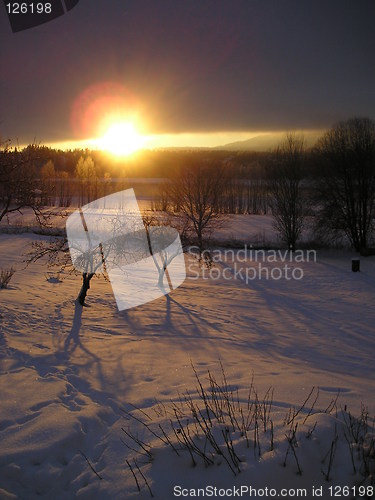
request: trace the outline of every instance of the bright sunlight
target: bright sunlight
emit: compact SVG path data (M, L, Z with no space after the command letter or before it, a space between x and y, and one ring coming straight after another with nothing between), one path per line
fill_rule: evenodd
M121 156L128 155L142 148L145 143L145 138L139 134L133 125L128 122L119 122L110 126L103 137L97 141L101 149L105 150L117 156Z

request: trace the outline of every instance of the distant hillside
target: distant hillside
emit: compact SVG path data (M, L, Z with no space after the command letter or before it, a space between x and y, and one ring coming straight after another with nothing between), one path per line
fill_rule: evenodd
M224 145L218 146L214 149L218 150L239 151L267 151L272 149L282 142L285 137L285 132L281 133L276 133L264 134L258 135L250 139L229 143ZM315 143L317 139L321 134L318 132L309 132L304 134L307 147L310 147Z

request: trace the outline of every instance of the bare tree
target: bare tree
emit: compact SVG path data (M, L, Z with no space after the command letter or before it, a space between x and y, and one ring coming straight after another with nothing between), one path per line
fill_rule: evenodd
M181 253L180 246L175 244L178 234L174 229L155 225L158 223L157 219L148 217L143 218L144 227L135 226L133 231L129 232L129 222L124 222L120 209L117 214L115 210L110 216L106 215L107 228L109 237L105 242L92 244L90 240L90 235L86 230L87 241L77 238L68 240L66 236L52 238L48 241L43 240L33 242L31 248L26 257L27 265L46 257L49 267L57 267L60 272L64 270L72 272L80 270L82 278L81 286L76 301L84 307L93 276L101 274L108 280L111 272L109 267L126 267L151 256L157 271L157 286L164 291L164 276L167 277L169 290L173 288L167 269L168 265ZM74 267L71 259L72 251L75 256ZM124 271L124 279L126 279L126 271ZM102 216L98 215L98 222Z
M218 164L203 163L182 167L171 181L169 185L169 197L171 201L169 212L177 221L177 226L182 234L182 238L186 238L196 244L201 255L205 247L207 239L214 229L220 225L223 216L220 212L220 199L224 193L225 185L225 173L222 165Z
M317 204L319 208L319 228L332 235L345 234L357 252L366 253L374 226L375 208L375 122L367 118L353 118L335 125L317 142L316 151L319 163Z
M70 252L70 247L66 236L51 237L48 241L42 240L34 241L31 245L31 249L27 252L25 260L28 265L38 261L43 258L47 258L47 264L49 268L58 268L59 272L66 271L70 273L78 272L72 262ZM85 306L86 297L91 285L91 281L94 276L102 273L106 280L108 279L105 260L111 248L107 244L106 252L101 244L100 246L93 248L90 252L82 253L82 258L80 264L82 280L80 289L77 296L77 301L80 305Z
M147 248L152 257L159 276L158 285L160 289L164 289L164 276L166 276L169 289L172 290L173 286L167 269L169 265L177 256L181 254L180 240L176 246L176 237L178 233L175 228L166 226L166 222L162 217L152 213L148 213L144 212L142 215L143 222L145 229L147 241Z
M267 166L270 194L270 201L275 227L285 244L294 252L297 242L301 234L304 224L306 202L301 189L301 182L303 178L303 166L305 153L304 146L304 138L293 133L288 133L285 139L273 152Z

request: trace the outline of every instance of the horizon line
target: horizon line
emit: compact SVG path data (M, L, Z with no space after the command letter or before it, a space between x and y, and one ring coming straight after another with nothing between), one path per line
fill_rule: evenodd
M292 132L304 135L307 141L324 133L326 129L291 129L282 131L240 131L236 132L230 131L206 132L189 132L161 134L139 135L144 138L144 145L138 150L178 149L211 149L223 147L235 143L239 143L254 139L258 137L266 138L271 142L280 141L287 133ZM69 139L62 141L52 141L40 142L40 144L51 148L63 150L86 149L101 151L106 151L99 144L101 138L89 138L87 139Z

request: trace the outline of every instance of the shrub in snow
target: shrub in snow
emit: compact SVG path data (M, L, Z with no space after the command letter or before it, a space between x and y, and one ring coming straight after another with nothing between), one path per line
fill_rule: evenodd
M223 369L220 384L209 371L207 382L203 382L194 370L197 382L196 393L187 392L169 405L158 402L148 413L134 406L132 411L124 411L124 416L133 423L127 427L121 427L124 434L123 442L132 452L126 461L129 471L139 492L145 489L152 497L156 491L164 499L176 484L205 486L215 484L221 487L249 485L260 488L306 487L310 497L312 485L325 484L325 489L334 484L364 486L367 493L375 486L375 431L364 407L359 417L354 417L346 410L338 409L336 396L323 411L316 408L320 390L314 387L305 402L298 408L291 408L286 415L280 403L273 403L273 392L271 388L260 398L252 382L245 398L242 390L229 385Z
M62 283L63 281L63 279L61 277L61 273L59 272L47 272L45 275L46 281L48 281L50 283Z
M0 271L0 288L7 288L14 273L15 273L15 269L11 267L9 268L1 268Z

